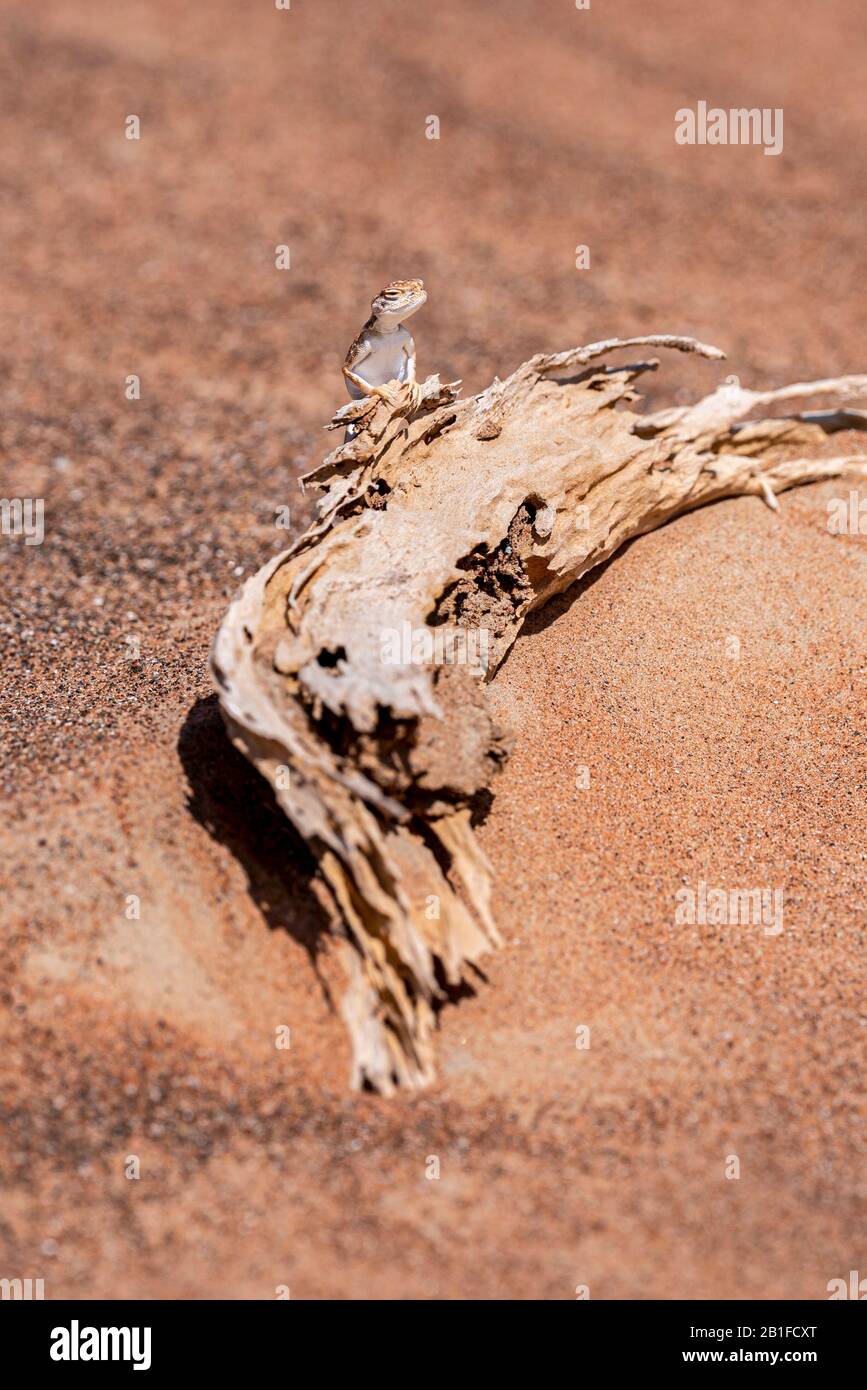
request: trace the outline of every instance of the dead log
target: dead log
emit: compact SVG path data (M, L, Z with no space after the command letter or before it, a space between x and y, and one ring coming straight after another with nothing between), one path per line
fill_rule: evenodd
M611 556L625 542L700 504L751 493L775 507L778 491L848 471L867 473L864 453L826 455L830 433L866 428L867 416L852 406L867 399L867 375L803 383L768 392L745 391L731 378L693 405L641 415L633 382L659 365L655 359L608 367L601 359L627 348L666 347L720 360L722 352L687 338L655 336L603 342L553 355L538 355L475 397L457 400L457 388L431 376L420 388L405 389L395 409L372 397L343 406L329 427L357 429L304 482L321 490L315 522L297 542L248 580L228 611L214 643L212 666L230 736L273 785L279 804L314 850L345 938L350 982L343 1009L354 1047L354 1082L389 1094L395 1085L420 1086L433 1077L432 1026L435 1008L499 939L489 908L491 872L472 829L474 809L508 754L509 736L491 717L485 690L529 613ZM805 411L801 404L826 401L830 408ZM783 409L777 416L753 418L769 406Z

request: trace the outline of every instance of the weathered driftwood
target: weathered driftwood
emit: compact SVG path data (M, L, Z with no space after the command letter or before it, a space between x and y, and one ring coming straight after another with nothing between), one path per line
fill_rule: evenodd
M489 908L491 873L471 828L473 812L508 752L508 738L488 710L485 689L529 613L611 555L625 541L711 500L752 492L776 507L775 494L790 486L865 468L864 454L827 456L826 435L867 426L867 416L851 406L867 397L867 375L806 383L766 392L748 392L730 379L694 405L645 415L634 412L634 381L657 361L610 367L600 360L627 347L667 347L719 360L721 351L684 338L656 336L606 342L533 359L474 398L458 401L456 388L431 377L419 388L405 389L395 409L374 397L343 406L329 426L358 431L303 481L322 490L316 521L304 536L247 582L233 603L216 638L212 661L230 736L273 785L279 804L314 850L345 934L351 981L343 1007L354 1050L354 1081L389 1093L397 1083L415 1087L431 1079L433 1010L498 938ZM759 408L823 400L832 408L748 421ZM431 639L446 634L453 648L430 650Z

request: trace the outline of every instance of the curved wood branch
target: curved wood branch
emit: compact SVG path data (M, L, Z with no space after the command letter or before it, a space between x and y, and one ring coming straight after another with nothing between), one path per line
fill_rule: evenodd
M354 1081L388 1093L397 1085L420 1086L433 1077L432 1020L439 1001L498 940L489 905L491 875L472 828L473 809L508 754L509 738L489 711L485 690L529 613L572 584L629 540L696 506L746 492L775 505L778 491L849 469L867 473L864 455L821 456L825 434L858 424L858 412L842 409L867 397L867 375L799 384L774 391L751 393L730 380L693 405L642 416L634 410L636 377L658 365L655 358L616 368L600 360L626 347L667 347L719 360L719 349L669 335L604 342L531 359L505 380L466 400L434 376L389 406L374 397L352 402L336 413L331 428L353 423L358 431L304 480L321 491L317 520L299 541L247 582L225 617L214 644L212 666L230 736L271 782L283 810L314 849L346 939L350 984L343 1008L354 1050ZM830 397L833 409L773 419L750 419L757 408Z

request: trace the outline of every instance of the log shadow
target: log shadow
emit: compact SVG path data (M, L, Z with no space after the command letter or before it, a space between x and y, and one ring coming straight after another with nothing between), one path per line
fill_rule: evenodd
M560 593L553 596L538 609L528 615L522 624L506 654L493 676L492 683L496 681L505 669L519 642L533 637L544 631L597 583L614 559L626 553L634 541L628 539L614 553Z
M271 930L283 930L304 947L328 1007L334 1012L334 1001L318 966L333 925L311 886L317 867L308 847L279 807L270 785L232 744L226 732L216 695L198 699L188 712L178 736L177 749L191 790L186 801L190 812L215 841L227 847L245 870L249 893Z

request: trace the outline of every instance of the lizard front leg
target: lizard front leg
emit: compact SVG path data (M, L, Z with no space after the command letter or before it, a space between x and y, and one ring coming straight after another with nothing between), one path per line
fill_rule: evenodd
M410 350L405 351L407 365L406 370L405 384L409 388L411 401L411 411L416 411L419 407L421 400L421 390L417 383L416 376L416 360L414 346Z
M399 405L402 383L398 380L379 385L369 383L348 368L344 367L343 372L346 379L351 382L367 396L375 395L380 398L393 409Z
M404 379L408 385L416 385L416 359L414 343L410 340L409 346L404 346L404 355L406 362L406 370Z

